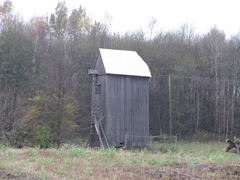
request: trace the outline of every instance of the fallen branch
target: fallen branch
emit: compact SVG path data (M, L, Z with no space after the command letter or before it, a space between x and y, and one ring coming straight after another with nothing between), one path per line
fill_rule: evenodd
M228 138L226 141L229 145L228 147L223 150L223 152L227 152L233 148L236 148L237 150L238 155L239 153L239 149L238 145L240 144L240 140L238 139L234 141L229 140Z

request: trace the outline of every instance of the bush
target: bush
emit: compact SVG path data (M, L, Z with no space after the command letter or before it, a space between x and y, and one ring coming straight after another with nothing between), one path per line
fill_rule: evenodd
M73 121L78 118L77 114L77 110L78 104L75 99L71 96L65 95L63 100L61 98L61 104L59 100L56 92L45 92L39 91L35 97L29 100L29 108L23 119L24 123L25 122L22 128L25 133L26 141L31 143L36 146L40 146L40 148L48 148L52 144L56 144L59 148L60 144L67 141L70 134L74 129L79 126Z
M5 152L7 148L7 146L3 144L0 144L0 150L1 152Z
M33 132L33 142L34 146L39 146L42 150L42 148L46 148L50 147L51 141L50 136L51 132L50 128L46 126L41 126L39 124Z
M212 140L213 134L210 133L206 131L202 131L198 132L198 133L193 135L193 141L206 142L208 142Z

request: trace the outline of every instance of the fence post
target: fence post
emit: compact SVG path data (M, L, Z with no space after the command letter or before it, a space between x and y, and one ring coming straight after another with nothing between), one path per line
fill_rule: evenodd
M161 141L162 133L162 129L160 129L160 143Z
M164 145L165 143L165 133L164 135Z
M150 147L152 150L152 135L150 135Z
M125 143L124 148L127 148L127 134L126 132L125 139Z
M176 133L175 140L175 147L177 153L177 135Z

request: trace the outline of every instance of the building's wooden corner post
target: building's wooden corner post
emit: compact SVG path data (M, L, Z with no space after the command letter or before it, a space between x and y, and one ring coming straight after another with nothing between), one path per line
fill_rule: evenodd
M152 135L150 135L150 149L152 149Z
M164 135L164 145L165 143L165 133Z
M127 148L127 132L125 135L125 143L124 148Z
M176 133L175 140L175 147L177 153L177 135Z

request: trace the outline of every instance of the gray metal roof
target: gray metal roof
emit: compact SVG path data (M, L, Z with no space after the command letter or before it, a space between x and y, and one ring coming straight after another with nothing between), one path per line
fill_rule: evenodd
M106 74L110 74L127 75L136 76L151 77L151 74L148 66L140 56L134 51L119 50L107 49L101 49L100 47L98 56L101 55Z

